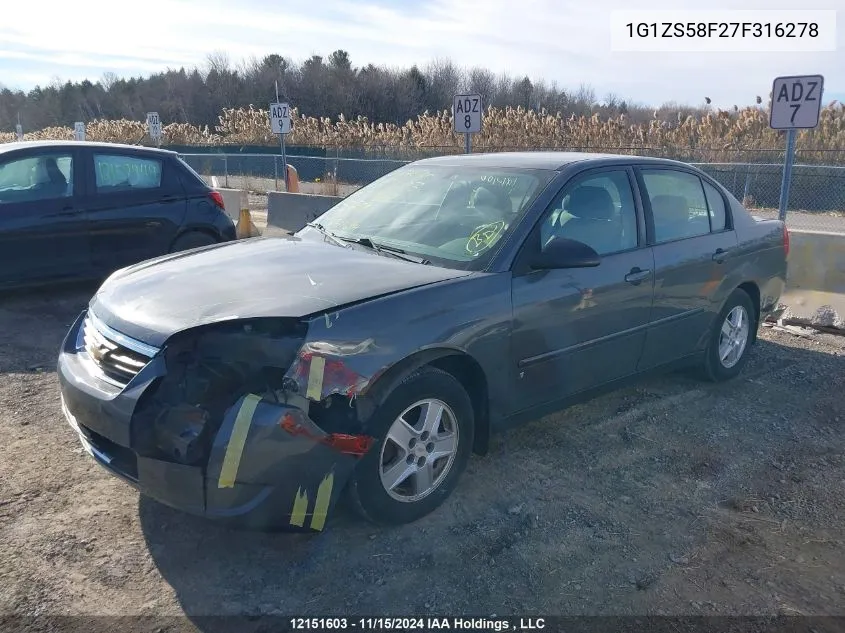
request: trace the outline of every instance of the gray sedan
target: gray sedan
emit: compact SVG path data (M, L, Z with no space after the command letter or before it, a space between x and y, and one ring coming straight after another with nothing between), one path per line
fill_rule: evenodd
M410 164L355 192L292 237L251 239L162 257L119 270L104 283L69 331L57 361L64 411L84 447L102 466L159 501L191 513L248 526L320 530L342 494L368 519L388 523L409 523L433 511L453 492L472 452L485 453L492 433L621 385L644 372L694 364L708 380L724 381L741 372L761 320L776 307L785 283L788 234L782 221L754 219L722 186L694 167L669 160L571 153L505 153L434 158Z

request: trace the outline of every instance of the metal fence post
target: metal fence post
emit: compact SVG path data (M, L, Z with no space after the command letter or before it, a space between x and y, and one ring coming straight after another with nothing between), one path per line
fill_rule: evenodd
M748 163L746 171L746 176L743 194L743 204L745 204L744 201L748 199L749 190L750 186L751 174L751 165Z
M229 189L229 184L228 163L228 158L226 154L224 154L224 165L225 187Z
M793 127L787 130L787 143L782 182L779 209L779 219L784 222L786 219L792 170L794 158L796 130Z
M336 146L335 151L335 157L332 180L333 178L334 195L337 196L339 191L338 186L338 174L339 158L340 150L339 146Z

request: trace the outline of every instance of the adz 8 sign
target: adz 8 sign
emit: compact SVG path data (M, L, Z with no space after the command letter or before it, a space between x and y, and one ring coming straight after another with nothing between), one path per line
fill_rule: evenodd
M817 127L819 120L822 99L823 79L821 75L779 77L774 80L772 94L772 101L770 117L770 127L774 129L809 129Z
M151 139L156 142L160 141L162 134L162 127L160 118L157 112L147 112L146 119L148 128L148 132Z
M477 133L481 131L482 123L482 102L481 95L456 95L454 99L453 110L454 131L458 133Z

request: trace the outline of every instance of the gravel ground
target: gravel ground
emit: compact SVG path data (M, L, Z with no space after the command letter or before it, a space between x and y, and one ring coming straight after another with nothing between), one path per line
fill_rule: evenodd
M92 463L61 416L54 366L60 339L94 288L77 288L6 295L0 303L0 615L79 614L163 615L266 614L555 614L845 614L845 398L845 338L819 333L809 339L764 329L743 376L726 385L710 385L682 373L651 379L496 437L489 456L474 457L456 493L440 510L415 524L393 529L375 528L341 511L318 536L236 532L181 514L142 497Z

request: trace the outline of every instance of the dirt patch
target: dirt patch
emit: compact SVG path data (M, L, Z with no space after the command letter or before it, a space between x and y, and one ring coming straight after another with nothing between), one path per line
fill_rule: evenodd
M0 614L85 614L190 615L201 629L200 616L214 614L537 614L843 614L845 610L845 358L845 338L819 334L809 339L764 330L743 376L726 385L709 385L683 373L646 381L497 437L487 458L474 458L455 495L440 510L416 524L394 529L373 528L342 511L319 536L234 532L158 505L104 472L85 455L61 415L54 366L63 335L94 290L85 288L4 297L0 312Z

